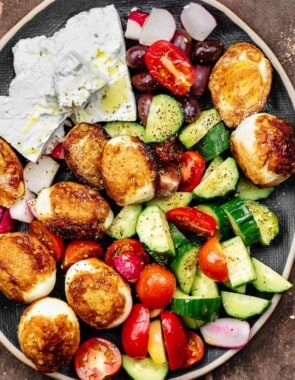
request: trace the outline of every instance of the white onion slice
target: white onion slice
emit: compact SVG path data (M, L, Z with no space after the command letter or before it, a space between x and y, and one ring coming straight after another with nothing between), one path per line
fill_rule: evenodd
M173 38L176 28L176 23L174 18L172 14L168 10L159 8L153 8L149 16L143 26L139 39L139 43L144 45L149 46L153 43L159 40L165 40L169 41Z
M193 38L198 41L203 41L209 36L216 26L217 24L216 20L212 14L205 8L201 5L196 3L190 3L184 7L180 17L183 26L186 30L191 36Z
M29 223L34 219L34 215L31 212L28 202L29 201L35 198L35 194L28 189L26 189L24 196L16 201L9 209L10 215L13 219L17 220L22 222Z
M25 166L24 171L24 178L26 186L28 189L37 194L44 188L51 186L51 185L58 170L60 165L50 156L42 156L36 163L30 162Z
M223 318L219 318L212 322L208 323L204 325L200 328L201 333L204 339L207 344L219 347L226 348L240 348L244 346L248 343L250 334L250 326L248 322L233 318L227 317Z

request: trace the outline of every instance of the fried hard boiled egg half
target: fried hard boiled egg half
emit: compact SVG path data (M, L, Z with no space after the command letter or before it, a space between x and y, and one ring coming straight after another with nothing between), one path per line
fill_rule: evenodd
M20 320L18 327L18 338L21 350L24 354L35 366L40 372L47 373L51 373L56 371L61 366L68 363L77 351L80 341L80 328L78 320L74 312L66 302L53 297L45 297L36 301L26 308L22 314Z
M35 209L37 217L50 230L65 239L81 239L85 238L94 239L100 239L113 221L113 213L108 202L100 195L98 191L85 185L69 181L62 181L42 190L38 195L36 200Z
M266 103L271 88L272 80L272 68L270 62L264 55L262 51L252 44L243 42L231 45L216 63L211 73L208 86L211 94L214 107L218 110L222 119L228 127L236 128L244 118L262 110Z
M276 186L290 177L295 171L295 137L294 130L288 122L276 116L265 113L259 113L248 117L232 132L231 139L231 151L239 166L247 177L256 185L262 187L269 187Z
M11 300L23 303L30 303L37 299L46 296L52 291L56 281L56 262L45 246L38 241L35 237L25 232L12 232L0 235L0 290L5 296Z
M96 329L107 329L115 327L123 323L129 314L133 304L130 286L123 279L117 271L97 258L90 258L76 262L66 271L65 286L66 297L69 304L73 309L78 317L79 317L86 323Z

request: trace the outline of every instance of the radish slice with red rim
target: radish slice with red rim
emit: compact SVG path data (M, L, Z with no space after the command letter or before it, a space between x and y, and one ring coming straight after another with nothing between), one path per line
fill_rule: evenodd
M138 10L135 8L136 9L132 9L128 17L126 29L125 34L125 38L136 40L138 41L144 24L149 15L148 13Z
M139 40L140 44L144 45L149 46L153 43L159 40L165 40L170 41L173 37L175 33L176 29L176 23L174 18L172 14L168 10L160 8L153 8L149 16L143 26L140 36Z
M190 3L184 7L180 17L183 26L186 30L191 36L193 38L198 41L203 41L209 36L216 26L217 24L216 20L212 14L205 8L201 5L196 3Z
M219 318L212 322L208 323L204 325L200 328L201 333L204 339L207 344L223 348L240 348L244 346L248 343L250 336L250 324L246 321L241 320L233 318L226 317L224 318Z

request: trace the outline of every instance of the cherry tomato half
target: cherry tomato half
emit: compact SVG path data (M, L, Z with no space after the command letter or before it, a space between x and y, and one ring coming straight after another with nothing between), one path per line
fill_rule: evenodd
M49 230L41 221L37 220L33 220L29 225L29 230L30 234L34 236L49 250L50 254L54 257L56 261L58 261L62 258L64 251L64 243L61 237L58 236Z
M182 364L182 368L186 368L189 367L198 362L204 357L205 351L205 345L203 340L196 332L189 330L185 332L186 336L186 356L183 366Z
M178 315L173 312L168 310L165 310L160 313L164 338L170 369L173 370L181 368L185 361L186 355L186 337L184 328L182 323Z
M204 236L209 237L213 236L215 232L217 227L216 220L211 216L193 207L187 207L178 207L167 211L166 214L167 219L178 227L178 228Z
M179 188L180 191L191 192L200 182L205 170L205 161L202 155L196 151L185 151L180 157L180 162L181 180Z
M196 80L196 72L188 58L183 51L182 51L170 42L163 40L159 40L150 45L147 50L145 56L145 62L149 72L160 84L176 95L183 95L187 94L191 86Z
M146 357L148 349L149 330L150 322L150 318L149 311L148 307L142 304L134 304L130 313L123 325L122 330L121 336L122 340L122 344L125 352L128 356L135 358L142 358Z
M105 339L94 337L84 342L78 349L75 355L74 362L75 369L78 376L81 380L103 380L108 379L120 370L122 362L122 357L120 352L116 345Z
M164 267L157 263L153 263L145 266L138 281L135 284L136 292L138 296L142 303L151 308L155 309L164 307L170 303L174 294L176 287L176 280L174 274Z
M221 245L216 237L212 237L206 242L202 246L199 251L198 256L198 264L203 273L212 279L216 281L224 282L228 280L228 270L226 260L224 254L223 254Z
M62 268L65 270L69 268L73 264L81 260L92 257L97 257L103 254L103 250L100 244L96 242L89 240L74 240L69 243L66 247L62 262Z

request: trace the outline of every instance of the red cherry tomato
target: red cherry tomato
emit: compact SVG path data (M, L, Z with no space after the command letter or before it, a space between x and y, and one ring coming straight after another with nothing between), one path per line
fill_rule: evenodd
M150 316L148 307L142 304L134 304L130 313L123 325L122 330L121 336L122 340L122 344L125 352L128 356L135 358L142 358L146 357L148 349L149 330L150 322Z
M62 239L58 236L49 230L41 221L37 220L33 220L29 225L29 230L30 234L34 236L45 246L46 246L50 253L55 259L57 262L62 258L64 251L64 243Z
M213 236L215 232L217 227L216 220L211 216L193 207L177 207L166 212L166 216L168 220L174 224L180 229L186 230L203 236L209 237Z
M150 73L161 85L165 87L173 93L177 95L183 95L187 94L191 86L196 80L196 72L188 58L183 52L169 41L159 40L154 43L150 46L148 48L145 55L145 63Z
M190 330L186 331L186 355L184 363L181 368L185 368L189 367L198 362L204 357L205 351L205 346L204 342L200 336L196 333L196 332Z
M157 263L153 263L145 266L138 281L135 284L136 292L141 302L150 308L155 309L164 307L170 303L174 294L176 287L176 280L174 275L169 270Z
M224 282L228 280L228 270L226 260L224 255L222 251L222 247L216 237L211 237L207 242L203 244L199 251L198 256L198 264L203 273L209 277L216 281Z
M75 355L74 362L75 369L78 376L81 380L105 380L116 374L120 370L122 362L121 353L115 344L105 339L94 337L84 342L78 349Z
M180 157L180 162L181 180L179 188L180 191L184 191L189 192L193 190L200 182L205 170L205 161L202 155L196 151L185 151Z
M185 361L186 355L186 336L184 328L179 316L171 311L165 310L160 313L162 325L164 338L170 369L175 370L182 367Z
M92 257L97 257L103 254L103 250L100 244L90 240L76 240L70 242L66 247L62 262L62 268L65 270L69 268L73 264L81 260Z

